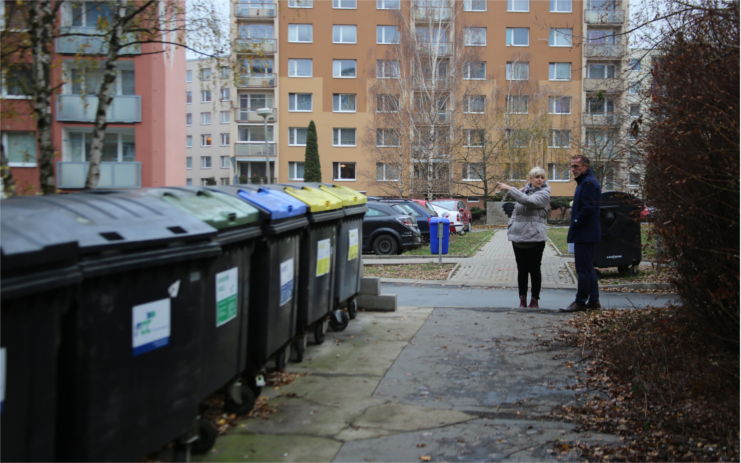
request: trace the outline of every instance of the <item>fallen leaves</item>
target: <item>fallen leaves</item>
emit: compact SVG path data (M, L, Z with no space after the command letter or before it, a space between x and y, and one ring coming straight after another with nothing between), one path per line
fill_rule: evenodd
M420 280L447 280L449 274L456 264L447 264L427 263L425 264L412 264L382 265L376 264L364 266L363 271L365 276L384 278L411 279Z

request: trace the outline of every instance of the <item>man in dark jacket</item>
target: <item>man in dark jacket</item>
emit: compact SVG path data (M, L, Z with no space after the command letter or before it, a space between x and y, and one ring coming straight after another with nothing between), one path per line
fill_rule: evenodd
M590 162L588 158L580 154L571 158L571 163L570 167L577 183L571 211L571 220L567 237L567 243L573 243L577 278L577 292L575 301L562 311L573 312L591 309L600 309L597 275L593 264L595 252L595 245L601 240L600 217L601 186L590 168Z

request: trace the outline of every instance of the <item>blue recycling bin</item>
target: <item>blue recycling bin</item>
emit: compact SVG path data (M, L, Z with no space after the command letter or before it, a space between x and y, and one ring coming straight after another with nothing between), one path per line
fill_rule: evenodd
M430 250L431 254L448 254L449 239L450 233L450 221L448 218L436 217L430 218ZM442 223L442 235L440 235L440 223ZM442 243L440 243L440 238L442 238Z

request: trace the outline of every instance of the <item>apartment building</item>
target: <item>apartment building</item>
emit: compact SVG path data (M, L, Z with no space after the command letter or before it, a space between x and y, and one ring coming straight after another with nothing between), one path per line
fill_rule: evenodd
M493 193L494 181L521 182L533 164L546 168L554 195L571 195L575 186L569 176L569 156L579 152L589 155L601 169L614 177L620 172L619 142L628 119L621 117L627 44L622 37L628 5L617 0L311 0L233 0L234 49L240 110L255 111L262 106L273 109L272 117L237 121L239 133L234 152L242 173L262 175L260 164L269 160L273 174L280 182L302 180L307 125L313 120L316 124L323 179L376 195L459 195L474 198Z

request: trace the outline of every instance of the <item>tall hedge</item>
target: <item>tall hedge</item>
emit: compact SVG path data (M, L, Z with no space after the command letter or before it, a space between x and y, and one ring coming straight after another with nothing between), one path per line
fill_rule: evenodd
M313 119L309 124L307 131L307 135L304 166L304 182L321 182L321 167L319 157L316 128Z

